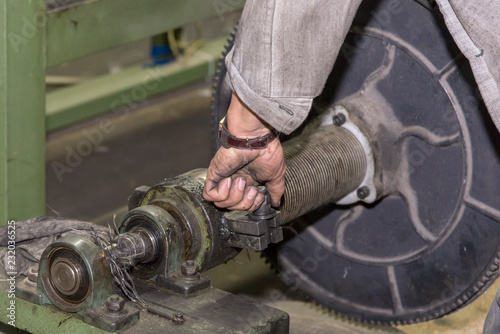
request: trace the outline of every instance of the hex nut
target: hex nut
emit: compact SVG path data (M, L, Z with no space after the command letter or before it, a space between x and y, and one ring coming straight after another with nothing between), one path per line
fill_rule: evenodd
M199 271L198 267L194 261L190 260L186 261L181 265L181 272L183 276L195 276L198 272Z
M183 324L185 321L186 320L183 314L179 312L178 312L174 314L174 318L172 319L175 323L179 324Z
M35 283L37 283L38 277L38 266L33 266L29 268L27 275L29 281Z
M108 311L112 313L117 313L123 310L124 307L126 302L123 298L115 294L108 297L105 304Z

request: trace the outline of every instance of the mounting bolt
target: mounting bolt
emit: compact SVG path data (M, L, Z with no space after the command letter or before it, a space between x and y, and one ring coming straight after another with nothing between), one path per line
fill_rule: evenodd
M183 324L185 321L184 315L182 313L178 312L174 314L174 316L173 321L178 324Z
M27 285L29 286L36 287L37 286L38 276L38 266L33 266L28 269L27 276L24 280L23 282Z
M106 303L105 301L106 309L111 313L117 313L123 310L123 309L125 305L125 300L121 297L115 294L113 294L107 298Z
M346 116L344 114L340 113L334 116L333 117L333 124L337 126L339 126L343 125L346 121Z
M368 187L366 186L362 186L364 187L360 187L357 191L357 194L358 198L363 199L367 198L370 194L370 191Z
M187 260L189 261L185 261L181 266L181 272L183 276L187 276L190 277L195 276L198 272L198 267L194 261L192 260Z
M33 283L37 283L38 277L38 266L33 266L29 268L27 275L29 281Z

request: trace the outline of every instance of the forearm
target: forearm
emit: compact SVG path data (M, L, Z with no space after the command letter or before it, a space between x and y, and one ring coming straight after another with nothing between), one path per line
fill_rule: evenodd
M253 112L234 94L233 94L227 114L227 123L229 132L233 135L240 138L255 138L266 134L273 128L269 125Z

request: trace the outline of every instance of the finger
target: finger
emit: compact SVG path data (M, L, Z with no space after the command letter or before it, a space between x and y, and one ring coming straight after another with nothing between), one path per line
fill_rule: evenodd
M244 196L239 203L228 208L228 209L233 210L241 210L246 211L253 207L254 205L255 200L258 195L258 192L256 187L247 187L245 191Z
M285 181L284 172L282 176L266 183L266 187L268 191L271 196L272 202L272 206L277 207L279 206L282 195L283 196L285 189Z
M214 203L219 207L230 208L242 201L245 195L246 179L242 177L238 177L232 181L232 185L229 191L229 196L225 200L216 202Z
M231 185L231 178L226 178L221 181L217 183L207 180L203 191L203 195L205 199L209 201L218 202L226 200L229 196L230 189Z
M217 184L225 178L231 175L231 173L226 173L226 171L222 169L221 170L220 158L221 154L220 150L219 150L214 157L211 162L208 168L207 172L207 176L206 180L212 182L213 184Z
M256 197L252 206L248 211L254 211L258 209L261 206L265 199L265 195L259 192Z
M230 176L240 168L240 159L236 156L232 150L221 147L216 153L212 159L208 168L207 173L207 180L217 183L225 178Z

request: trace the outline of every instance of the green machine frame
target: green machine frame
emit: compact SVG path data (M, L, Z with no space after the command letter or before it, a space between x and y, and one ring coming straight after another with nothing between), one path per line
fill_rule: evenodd
M218 15L222 21L230 11L241 9L245 0L76 0L72 1L52 0L51 3L70 3L47 10L47 0L22 1L16 0L2 0L0 7L0 225L6 225L8 220L19 220L45 214L45 145L46 131L53 130L127 104L131 101L120 97L135 91L138 100L205 78L215 67L215 63L225 42L221 39L207 43L192 56L174 63L151 69L145 69L139 66L130 68L117 74L100 77L46 94L45 89L45 72L46 68L130 42L156 35L193 22Z

